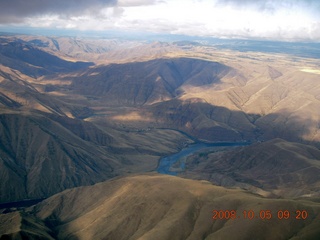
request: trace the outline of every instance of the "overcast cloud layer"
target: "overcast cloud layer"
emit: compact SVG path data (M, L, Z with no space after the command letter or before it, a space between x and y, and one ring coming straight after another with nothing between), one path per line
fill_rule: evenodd
M117 0L26 0L0 0L0 25L5 26L24 26L40 28L87 30L103 31L116 29L121 30L150 31L152 32L233 38L262 38L280 40L303 40L320 41L320 0L314 0Z

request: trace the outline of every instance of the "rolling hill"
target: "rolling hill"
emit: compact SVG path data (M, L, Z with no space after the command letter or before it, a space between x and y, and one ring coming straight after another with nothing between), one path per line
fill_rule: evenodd
M112 64L105 66L97 66L80 73L77 77L71 76L66 76L61 80L72 84L56 89L59 93L86 96L89 103L94 103L96 107L95 115L91 121L104 115L107 121L124 119L124 115L137 114L148 116L143 123L151 127L168 127L184 131L198 138L212 141L231 140L268 140L279 137L291 141L318 144L319 140L319 89L317 83L319 75L302 70L295 66L288 66L288 62L282 62L278 67L274 67L270 64L249 61L246 59L236 63L232 62L223 63L195 58L165 58L136 63ZM118 107L111 115L109 110ZM44 84L51 79L44 79L42 84ZM121 124L127 124L125 119ZM134 125L134 120L129 123Z
M21 72L29 76L37 78L38 77L47 74L67 72L80 69L85 68L93 64L89 62L73 62L64 60L54 55L48 53L27 43L22 40L16 39L1 38L0 41L0 64L12 68Z
M65 80L71 80L70 90L77 94L98 98L110 105L112 104L124 106L147 105L172 99L181 94L178 88L185 84L197 86L209 84L220 81L218 80L233 71L232 69L220 63L193 59L181 58L175 59L157 59L145 62L138 62L122 64L112 64L107 66L95 67L82 74L79 77Z
M187 171L180 175L190 178L204 179L210 181L215 184L228 187L233 186L238 186L253 192L267 196L296 197L319 197L320 183L319 179L320 167L320 152L317 148L303 144L288 142L281 139L274 139L269 141L253 144L250 146L241 147L226 151L211 151L197 153L187 158L186 163Z
M111 129L101 129L92 123L70 118L45 115L34 112L29 113L13 112L6 114L0 114L0 162L1 166L0 175L2 180L0 184L0 202L7 202L20 200L46 197L71 187L93 184L128 172L150 171L156 167L158 157L176 151L189 141L187 137L180 133L171 130L140 132L123 132Z
M71 239L299 239L319 239L319 207L320 115L319 60L288 55L257 52L243 52L219 50L212 46L189 43L150 43L110 40L90 40L62 37L16 36L18 37L0 37L0 202L12 202L26 199L49 198L31 208L0 210L0 238ZM156 171L159 158L178 152L189 144L200 141L252 142L251 146L198 152L185 159L186 168L179 176L209 181L198 181L146 173ZM212 220L213 209L225 211L238 210L240 218ZM293 217L289 219L278 219L278 212L288 209ZM258 219L244 219L244 211L254 210ZM295 219L297 211L308 211L307 219ZM259 219L268 209L272 213L273 219Z
M52 197L22 212L8 213L0 216L1 227L0 236L16 239L22 236L50 239L159 239L238 239L316 239L320 237L319 227L319 216L320 204L312 202L262 198L236 189L227 189L215 186L205 181L199 181L183 179L176 177L160 175L140 175L120 178L90 186L67 190ZM286 220L282 218L282 211L289 211L290 215ZM231 219L230 215L221 214L233 210L237 213ZM302 219L296 215L301 211L305 211ZM220 218L216 216L214 210L221 211ZM251 218L253 211L256 217ZM213 219L214 215L218 219ZM247 214L250 210L251 214Z
M107 122L138 127L155 127L179 129L198 138L211 141L228 140L268 140L279 137L291 141L316 144L320 143L319 122L319 87L317 83L319 76L317 68L318 60L301 58L284 55L272 55L265 53L222 52L204 45L173 45L181 50L174 49L164 57L146 61L128 62L120 64L98 65L75 72L70 67L69 72L54 74L44 72L42 77L36 81L16 70L6 69L3 84L13 84L5 82L20 74L19 78L29 93L31 88L39 92L24 96L15 90L9 95L2 91L1 102L11 106L17 106L29 104L28 108L33 108L79 118L90 118L90 121ZM22 44L33 50L19 52L23 59L30 59L28 52L39 51L45 52L48 63L52 63L53 54L60 54L64 45L69 50L74 46L80 52L86 52L99 56L104 52L97 49L97 41L66 39L54 40L61 43L53 44L53 39L29 37L25 36L18 40L4 40L3 47L9 42L13 44ZM163 48L162 44L154 45L153 53L149 53L150 57L159 55ZM147 117L142 121L133 121L143 115ZM122 44L114 42L113 50ZM35 71L32 66L25 71ZM131 49L134 56L136 50Z

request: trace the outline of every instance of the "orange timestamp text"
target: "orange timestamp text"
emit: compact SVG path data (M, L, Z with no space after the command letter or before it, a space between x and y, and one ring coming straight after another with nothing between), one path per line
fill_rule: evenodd
M308 214L307 210L297 210L293 211L285 210L279 210L275 212L273 212L270 210L259 210L261 211L247 210L240 211L234 210L213 210L212 213L212 219L215 220L227 220L232 219L230 220L241 219L246 219L251 220L255 219L268 220L274 219L285 220L292 219L301 220L305 220L308 218Z

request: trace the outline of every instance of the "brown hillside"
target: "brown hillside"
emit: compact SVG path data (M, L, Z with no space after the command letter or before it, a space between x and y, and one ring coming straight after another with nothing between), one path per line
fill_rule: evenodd
M146 132L123 132L106 128L102 129L92 123L70 118L39 114L34 112L30 113L13 112L6 114L0 114L0 175L1 179L0 186L0 202L16 201L28 198L39 198L46 197L70 187L93 184L127 172L137 172L154 170L157 165L157 161L160 156L177 151L184 143L189 141L187 137L180 133L170 130L154 130Z
M145 62L138 62L122 64L113 64L106 66L93 68L82 74L78 78L67 79L72 81L70 88L75 93L91 97L100 98L109 105L119 105L126 106L151 104L156 102L160 102L175 98L180 94L179 87L185 84L196 86L201 86L211 84L218 81L224 76L233 70L231 68L219 63L194 59L180 58L175 59L158 59Z
M51 233L43 227L43 223L52 230L55 239L151 239L167 240L184 239L194 240L203 239L295 239L316 239L320 237L319 226L319 204L305 201L266 199L245 193L238 190L230 190L212 185L208 183L168 176L150 175L144 175L118 179L90 186L67 190L44 201L28 211L28 217L36 218L39 223L38 228L38 235ZM237 214L235 219L222 219L212 220L213 210L236 210ZM278 210L290 210L291 216L288 220L278 219ZM307 210L308 216L305 220L295 219L296 211L301 209ZM243 211L253 210L258 218L251 219L245 219ZM269 210L272 215L269 220L261 220L259 212ZM7 220L7 228L2 230L1 234L11 234L19 229L8 230L11 225ZM0 215L1 220L7 215Z
M320 184L319 178L320 170L320 152L317 148L302 144L288 142L281 139L275 139L266 142L258 143L249 146L237 148L233 150L222 152L197 153L187 159L187 171L181 176L194 177L200 179L205 179L219 185L228 186L237 186L254 191L259 191L259 189L278 195L288 197L309 196L319 196Z
M14 39L0 38L0 64L17 70L29 76L36 77L40 76L54 73L69 72L73 70L77 70L83 68L85 68L92 65L92 63L78 62L72 62L61 59L38 48L36 48L26 42L22 40Z

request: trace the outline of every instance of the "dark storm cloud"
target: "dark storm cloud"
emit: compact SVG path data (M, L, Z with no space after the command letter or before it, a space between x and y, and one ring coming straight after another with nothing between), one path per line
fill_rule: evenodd
M0 23L14 23L23 22L25 17L30 17L40 15L52 14L56 14L62 16L75 16L92 13L96 12L103 7L110 6L114 6L117 4L117 0L0 0Z

